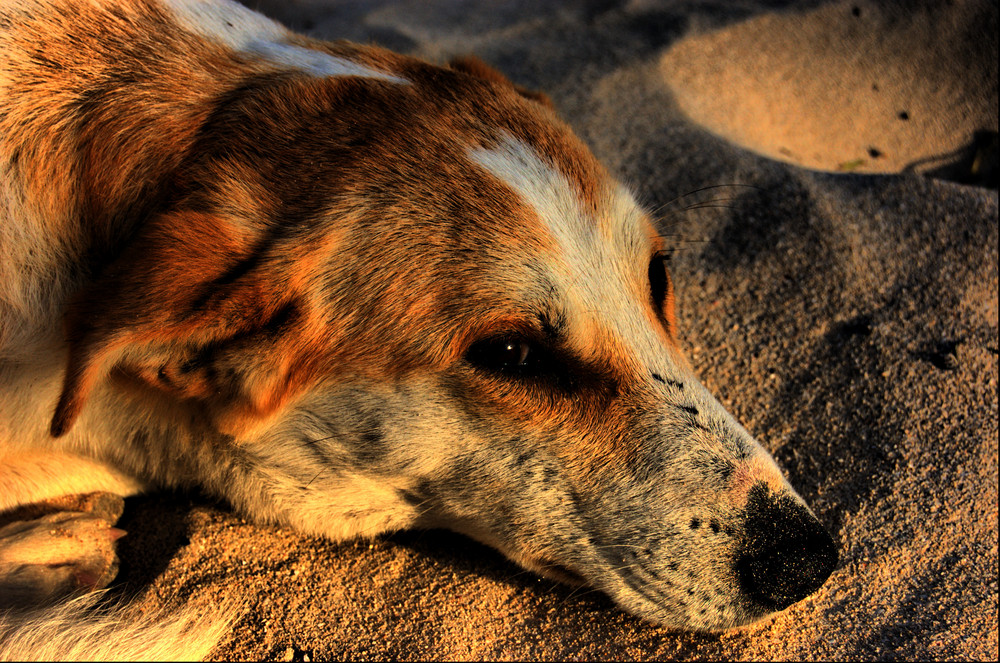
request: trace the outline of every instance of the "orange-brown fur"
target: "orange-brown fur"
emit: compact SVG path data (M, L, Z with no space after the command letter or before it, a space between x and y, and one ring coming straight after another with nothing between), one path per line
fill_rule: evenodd
M833 567L826 536L764 451L700 386L678 347L672 283L657 255L667 248L646 216L558 117L545 96L525 91L476 59L461 59L444 68L371 47L306 40L227 2L36 0L26 10L0 3L0 207L18 231L1 234L0 386L13 400L0 410L1 480L15 506L50 499L65 491L128 494L144 487L200 485L253 517L336 538L413 526L447 526L489 542L532 570L601 587L624 607L654 619L692 628L720 628L756 619L801 595ZM761 575L785 544L758 533L775 508L799 525L816 552L817 572L794 571L792 580ZM36 479L46 465L79 469L59 481ZM691 532L711 518L715 539ZM775 595L765 581L795 585ZM646 551L628 563L621 550ZM79 526L102 529L87 515Z

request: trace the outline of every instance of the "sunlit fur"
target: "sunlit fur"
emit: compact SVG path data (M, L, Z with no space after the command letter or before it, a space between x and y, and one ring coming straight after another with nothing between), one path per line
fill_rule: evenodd
M191 608L183 608L168 614L144 615L125 607L103 615L95 614L92 609L101 593L93 593L40 612L15 616L0 614L0 661L73 661L82 660L105 661L188 661L206 659L223 636L239 609L225 605L207 614Z
M638 616L686 629L721 629L759 619L772 610L748 596L735 568L749 544L750 492L770 497L813 529L821 530L762 447L701 386L678 349L669 276L663 301L653 301L649 274L663 245L647 216L559 119L544 96L518 88L481 62L464 58L442 68L372 47L308 40L230 1L156 0L1 0L0 10L0 507L4 510L66 494L199 486L251 517L339 540L410 527L445 526L487 542L531 570L596 586ZM546 371L507 375L476 363L469 350L492 338L517 338Z

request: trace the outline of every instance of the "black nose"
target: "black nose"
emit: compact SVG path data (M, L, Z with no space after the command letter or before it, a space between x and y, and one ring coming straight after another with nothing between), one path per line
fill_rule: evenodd
M804 598L818 589L830 575L837 564L838 554L832 538L808 510L788 495L773 496L764 483L758 483L750 490L744 523L744 545L736 557L734 566L743 592L753 601L768 611L780 610Z

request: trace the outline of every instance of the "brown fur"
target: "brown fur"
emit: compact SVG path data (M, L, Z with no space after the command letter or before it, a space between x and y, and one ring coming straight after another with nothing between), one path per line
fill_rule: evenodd
M1 483L14 507L74 492L130 493L145 487L199 485L253 517L336 538L413 526L447 526L488 542L531 569L603 588L628 610L690 628L718 628L751 621L802 597L824 580L836 558L826 535L763 450L699 385L678 347L672 283L659 255L667 249L647 217L561 121L544 95L524 91L478 60L464 58L444 68L371 47L307 40L227 2L35 0L25 9L0 3L0 203L12 223L1 237L0 387L12 400L0 410ZM24 551L45 548L48 534L25 523L10 531ZM772 574L791 537L808 552L787 563L790 579ZM104 522L66 515L109 551ZM112 562L100 556L65 563L107 576ZM762 534L772 504L793 526ZM705 539L692 522L725 522L725 534ZM645 558L622 562L621 550L644 550ZM23 572L0 563L0 581Z

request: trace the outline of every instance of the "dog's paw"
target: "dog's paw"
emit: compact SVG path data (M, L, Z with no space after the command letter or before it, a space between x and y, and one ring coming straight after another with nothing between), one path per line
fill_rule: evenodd
M99 493L100 497L85 496L80 503L72 503L71 507L82 508L87 512L60 510L28 520L19 519L0 527L0 607L23 607L44 603L69 595L103 588L116 576L118 563L114 543L125 532L112 526L121 512L121 498Z

